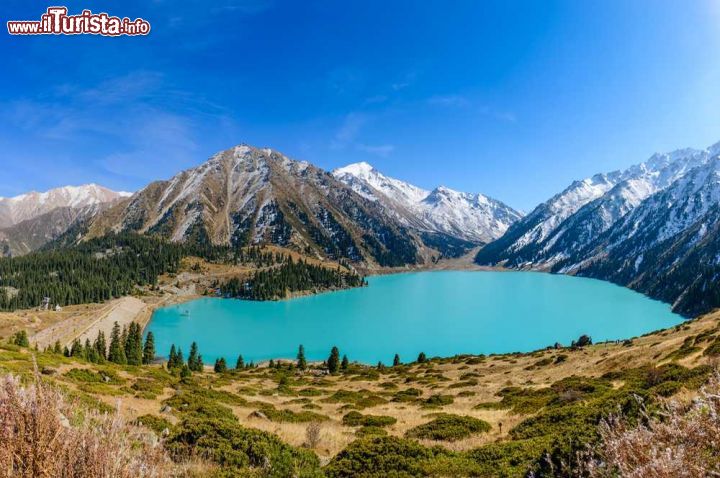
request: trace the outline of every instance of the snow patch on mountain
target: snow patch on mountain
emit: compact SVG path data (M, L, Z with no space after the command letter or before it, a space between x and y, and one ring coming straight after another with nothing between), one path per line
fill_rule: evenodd
M54 189L44 192L31 192L8 198L0 198L0 228L12 226L19 223L39 216L61 207L80 208L110 202L133 195L127 192L117 192L95 184L88 184L80 186L67 186Z
M430 191L418 187L400 180L386 176L366 162L359 162L334 170L333 175L365 198L382 204L390 210L406 224L430 232L439 232L475 242L489 242L501 236L511 224L521 218L521 214L501 202L480 194L464 193L442 186Z

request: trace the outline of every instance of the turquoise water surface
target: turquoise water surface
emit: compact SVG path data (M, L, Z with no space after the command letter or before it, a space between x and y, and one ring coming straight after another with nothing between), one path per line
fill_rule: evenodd
M368 277L369 287L274 302L261 302L213 298L205 298L156 310L148 329L155 333L158 356L166 356L172 343L181 347L186 357L192 342L196 340L206 364L223 355L233 367L238 354L256 362L272 358L294 358L299 344L303 344L310 360L326 359L333 344L352 360L374 364L378 362L391 363L395 352L405 361L413 361L422 350L429 356L450 356L463 353L480 354L535 350L558 342L568 344L582 334L588 334L596 341L628 338L677 324L684 319L672 313L669 306L622 287L598 280L533 272L489 272L443 271L411 273Z

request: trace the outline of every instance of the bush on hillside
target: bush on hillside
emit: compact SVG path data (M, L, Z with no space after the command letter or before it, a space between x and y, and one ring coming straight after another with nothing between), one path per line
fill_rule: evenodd
M8 375L0 378L0 475L21 478L75 476L94 478L112 477L125 478L171 476L173 466L161 446L155 442L147 431L127 424L118 414L101 414L93 410L86 410L69 401L60 391L43 382L37 377L29 385L23 386L18 378Z
M491 428L490 424L482 420L468 416L462 416L450 414L439 414L436 418L429 422L415 427L409 430L406 434L406 438L428 439L442 441L455 441L467 438L475 434L488 432Z
M621 416L615 415L602 422L600 429L601 443L590 457L585 465L590 477L605 478L620 476L631 478L639 478L649 476L660 478L680 477L697 478L720 475L720 448L717 441L720 436L720 374L716 373L701 391L700 396L687 408L671 403L664 411L664 419L652 419L637 427Z
M397 419L393 417L380 415L364 415L356 411L352 411L343 416L342 423L347 426L358 427L356 426L371 427L384 427L394 425L397 421Z

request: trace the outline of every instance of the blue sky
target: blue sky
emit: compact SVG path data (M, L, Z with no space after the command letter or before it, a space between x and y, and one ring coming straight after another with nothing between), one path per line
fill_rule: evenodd
M242 142L275 149L328 169L357 161L366 160L385 173L428 188L440 185L488 194L527 211L576 179L640 162L655 152L690 146L702 148L720 140L720 0L676 1L651 0L585 1L411 1L149 0L42 2L34 0L2 0L2 20L38 19L48 5L62 2L75 14L84 8L150 21L153 30L148 37L110 38L86 36L13 37L0 33L0 172L0 197L69 184L96 182L116 189L133 190L199 163L217 151Z

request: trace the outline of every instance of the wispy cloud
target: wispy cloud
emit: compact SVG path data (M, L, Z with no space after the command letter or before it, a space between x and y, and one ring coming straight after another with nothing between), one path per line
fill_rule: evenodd
M333 142L336 149L339 147L343 147L350 143L354 142L363 126L367 123L368 117L361 113L349 113L344 119L342 124L335 134Z
M224 121L224 112L211 104L197 105L198 98L192 99L181 92L170 89L160 74L140 71L107 80L83 89L62 85L53 88L51 95L0 104L0 118L13 125L16 131L31 135L49 145L62 145L82 151L78 144L94 145L93 149L108 152L87 159L94 167L109 174L139 180L153 180L158 171L173 170L195 162L198 148L198 131L202 126L197 119L213 115L215 124ZM50 156L37 160L51 169L55 166ZM194 113L188 117L187 111Z
M455 94L451 94L449 95L436 95L431 97L427 99L427 103L432 106L451 107L465 107L470 105L470 101L465 97L461 95Z
M395 150L395 146L390 144L373 145L359 141L359 137L362 129L370 120L372 117L364 113L353 112L345 116L341 125L336 132L330 144L330 148L336 150L340 150L348 148L374 155L384 157L388 156Z
M483 106L478 110L483 114L491 117L497 120L504 122L513 123L517 122L517 118L515 114L511 111L504 111L495 109L487 106Z
M386 157L391 154L395 150L395 146L389 144L373 146L373 145L360 144L356 144L356 148L361 151L371 154L383 157Z
M409 87L414 83L417 77L417 73L413 71L406 74L404 78L391 84L391 89L395 91L399 91Z
M485 105L477 105L477 102L464 95L458 94L445 94L443 95L434 95L426 99L425 103L431 107L454 108L462 108L477 112L479 114L493 119L499 121L511 123L517 122L517 116L511 111L501 110Z

